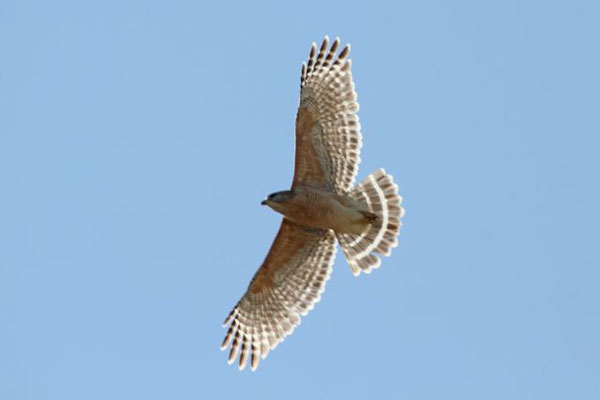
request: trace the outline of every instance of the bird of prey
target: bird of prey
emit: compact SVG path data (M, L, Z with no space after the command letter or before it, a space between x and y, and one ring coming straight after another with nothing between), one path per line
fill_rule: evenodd
M331 272L339 242L353 274L368 273L381 264L378 255L389 256L396 245L404 210L401 206L402 199L391 175L379 169L354 186L359 164L362 140L357 112L359 107L351 72L350 46L346 45L338 54L340 42L337 37L330 46L326 35L319 49L313 42L307 62L302 64L300 83L301 88L295 128L296 145L294 174L291 189L271 194L261 203L284 215L281 226L266 258L254 276L246 292L222 324L229 328L221 346L222 351L231 346L228 362L233 363L239 354L239 369L244 369L249 359L252 370L300 323L300 317L306 315L319 300Z

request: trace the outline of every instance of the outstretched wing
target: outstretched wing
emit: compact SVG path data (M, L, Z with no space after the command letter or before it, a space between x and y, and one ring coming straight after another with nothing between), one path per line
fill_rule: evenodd
M357 112L359 107L351 72L351 62L348 58L350 48L349 44L335 57L340 43L337 37L329 48L329 40L326 35L317 55L317 46L313 43L307 64L302 65L300 102L296 120L296 147L294 179L292 186L303 185L330 190L339 194L347 194L351 189L358 171L362 140Z
M244 369L250 356L252 371L258 367L259 357L265 358L300 322L300 316L308 313L320 299L321 294L330 275L336 251L336 239L333 231L308 228L297 225L283 218L280 229L265 260L251 282L247 291L226 319L223 325L229 328L221 346L222 351L231 346L228 362L233 363L240 351L239 368Z

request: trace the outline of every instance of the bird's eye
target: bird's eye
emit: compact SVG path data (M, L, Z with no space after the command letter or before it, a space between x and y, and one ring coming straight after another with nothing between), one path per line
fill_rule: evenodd
M275 202L282 202L286 200L287 196L287 192L283 191L281 192L277 192L270 194L267 198L267 200Z

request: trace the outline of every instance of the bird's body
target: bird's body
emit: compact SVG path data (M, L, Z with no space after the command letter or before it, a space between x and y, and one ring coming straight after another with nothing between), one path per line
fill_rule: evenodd
M346 195L339 195L330 191L303 186L297 186L291 193L290 199L282 203L275 203L267 200L266 204L292 222L305 227L324 229L331 229L337 233L361 234L369 223L367 206L362 204Z
M271 194L263 203L284 216L280 229L263 263L254 276L246 292L224 321L228 329L221 346L222 350L231 346L228 362L233 362L239 354L240 369L244 368L249 360L253 371L257 368L260 358L264 358L300 323L300 316L306 315L320 299L330 274L339 242L354 275L370 272L381 264L380 255L389 256L396 245L403 214L402 201L392 177L381 168L369 175L358 184L354 184L358 169L362 139L357 112L358 108L348 55L350 50L348 44L336 55L340 42L337 38L329 48L329 40L326 36L320 49L313 43L307 64L302 65L300 101L296 118L296 144L294 176L291 189Z

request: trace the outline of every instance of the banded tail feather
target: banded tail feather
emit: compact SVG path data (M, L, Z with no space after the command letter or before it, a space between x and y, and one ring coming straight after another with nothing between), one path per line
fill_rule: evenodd
M391 249L397 246L397 237L402 224L401 219L404 215L404 210L401 205L403 199L398 193L398 187L393 181L393 177L387 174L384 169L379 169L364 179L351 191L350 196L354 199L367 206L370 213L375 214L375 219L368 213L364 216L369 219L370 223L364 232L358 235L344 233L337 236L352 272L356 277L360 272L369 273L380 265L381 259L375 254L387 256L391 255Z

